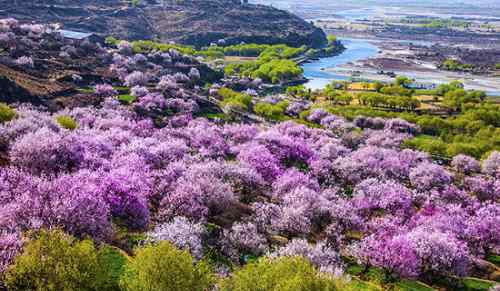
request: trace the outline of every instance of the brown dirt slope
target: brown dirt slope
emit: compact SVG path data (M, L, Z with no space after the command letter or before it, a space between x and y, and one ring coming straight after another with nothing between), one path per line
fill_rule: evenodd
M7 102L30 102L36 104L40 104L44 103L44 99L46 99L72 91L72 87L62 83L52 80L48 80L44 78L40 78L18 70L14 70L6 66L0 64L0 88L2 89L0 93L0 100Z

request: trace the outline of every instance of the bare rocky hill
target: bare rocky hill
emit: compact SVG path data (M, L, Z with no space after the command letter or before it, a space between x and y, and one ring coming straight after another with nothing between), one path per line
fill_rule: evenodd
M262 43L284 43L294 46L306 45L317 47L324 45L326 41L325 33L313 25L290 13L268 6L248 4L242 4L237 0L142 0L141 4L136 6L117 0L38 0L34 1L24 0L0 0L0 17L13 17L23 21L33 21L45 23L61 23L67 29L92 32L105 36L112 35L119 38L134 39L158 39L164 41L175 41L181 43L199 46L204 46L224 38L227 43L253 42Z

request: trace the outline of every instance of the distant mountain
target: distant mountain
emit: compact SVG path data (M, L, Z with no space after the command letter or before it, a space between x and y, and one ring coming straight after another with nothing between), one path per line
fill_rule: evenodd
M340 1L336 3L329 0L250 0L250 3L271 5L283 9L289 9L295 6L307 7L334 6L339 6L339 7L352 5L360 7L365 6L392 6L403 7L407 6L416 7L430 7L441 8L445 7L450 8L462 8L466 7L477 8L496 8L500 9L500 1L496 0L444 0L440 1L430 0L354 0L348 0ZM492 14L496 14L494 10Z
M66 29L98 33L102 35L112 35L119 38L136 39L158 39L164 41L175 41L181 43L199 46L205 46L224 38L227 43L253 42L260 43L285 43L293 46L308 45L314 47L320 47L326 43L325 33L311 24L292 14L269 6L248 4L243 4L236 0L142 0L140 4L136 6L116 0L46 0L24 1L0 0L0 17L14 17L23 21L50 22L62 23Z

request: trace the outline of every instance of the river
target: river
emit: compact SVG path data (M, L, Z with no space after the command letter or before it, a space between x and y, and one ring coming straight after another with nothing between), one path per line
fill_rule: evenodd
M355 39L341 38L340 40L346 48L344 52L336 56L324 58L318 60L303 64L302 67L304 71L304 75L309 81L304 85L308 88L314 89L322 89L333 80L347 80L350 78L345 76L326 71L326 69L341 65L366 59L374 56L378 53L379 48L373 44L365 40L359 39Z
M353 63L377 56L380 50L377 44L377 40L373 40L346 38L339 38L346 48L344 52L336 56L324 58L303 64L304 76L309 80L304 86L313 90L322 89L333 80L342 81L350 80L351 76L350 71L344 68L335 70L334 68L351 63ZM500 82L498 78L475 76L445 71L436 70L428 72L408 71L395 71L396 74L407 76L414 79L419 82L440 84L458 80L464 83L466 89L482 90L491 96L500 96ZM391 81L390 78L377 75L376 71L357 67L355 70L361 70L361 79L385 81ZM397 42L405 43L409 41L401 40ZM422 45L430 45L430 43L422 43Z

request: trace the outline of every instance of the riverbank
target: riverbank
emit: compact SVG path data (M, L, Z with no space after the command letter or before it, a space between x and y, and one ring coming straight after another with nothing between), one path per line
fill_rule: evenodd
M309 80L305 85L307 87L314 90L323 88L333 80L348 80L348 77L335 74L334 72L329 71L327 70L341 65L363 60L363 59L367 59L376 55L379 49L374 45L364 40L341 38L343 39L338 39L344 44L345 50L340 54L335 56L324 58L306 63L301 66L304 71L304 77Z
M500 96L500 78L496 76L477 76L471 74L439 70L433 63L422 61L416 58L412 48L415 44L408 41L400 40L396 41L392 40L370 39L340 38L346 47L344 52L337 56L322 59L303 65L304 75L309 81L304 85L311 89L322 89L333 80L344 81L359 79L370 81L394 82L394 75L402 75L410 77L421 83L436 84L446 83L456 80L461 81L467 89L480 90L486 91L489 96ZM381 70L391 74L380 74ZM421 43L417 45L430 45Z

